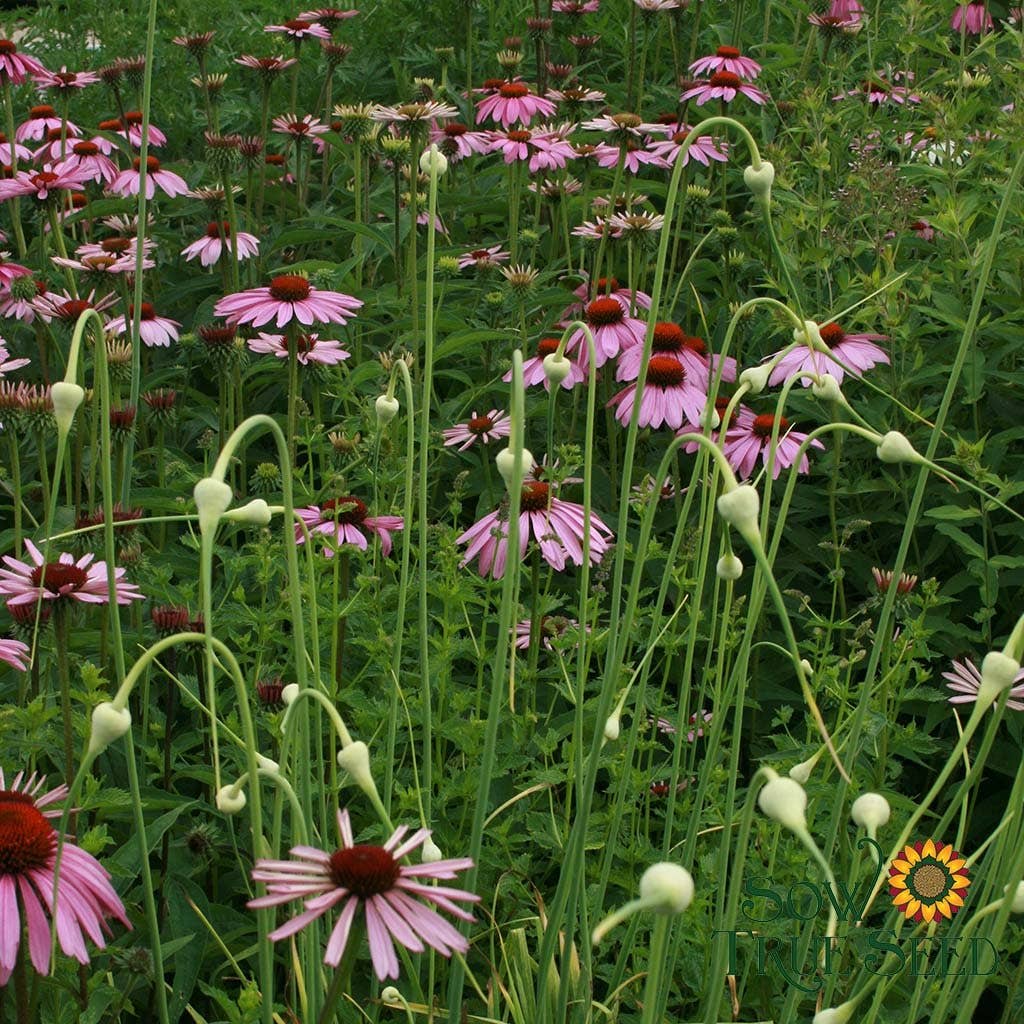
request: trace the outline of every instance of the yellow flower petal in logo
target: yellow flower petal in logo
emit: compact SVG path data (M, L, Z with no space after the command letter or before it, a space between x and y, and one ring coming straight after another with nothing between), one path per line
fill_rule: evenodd
M964 904L965 893L971 882L964 858L950 845L935 842L930 838L923 843L919 842L904 848L892 862L889 871L890 892L893 904L910 920L930 922L940 918L950 919Z

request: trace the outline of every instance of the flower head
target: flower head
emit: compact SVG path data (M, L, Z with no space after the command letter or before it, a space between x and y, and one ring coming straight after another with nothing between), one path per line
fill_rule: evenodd
M457 904L477 902L480 898L468 891L425 883L455 878L457 872L470 868L473 862L467 858L453 858L415 865L401 864L401 860L430 839L431 831L421 828L406 839L407 826L400 826L382 846L355 844L347 810L338 812L337 821L342 846L331 854L306 845L292 848L292 860L257 860L252 873L254 881L265 883L269 894L250 901L248 907L273 907L302 898L305 911L268 935L273 942L290 937L337 905L342 908L328 941L323 962L336 967L342 958L356 914L362 907L374 970L380 980L398 977L399 970L394 941L419 954L428 946L445 956L468 951L468 941L428 904L433 904L465 922L474 918Z
M295 340L297 361L301 365L335 365L349 358L350 353L343 349L339 340L322 338L316 332L307 334L298 334ZM288 340L286 336L261 333L255 338L249 339L247 343L250 350L257 353L274 355L282 359L287 359L289 355Z
M0 39L0 83L7 82L13 85L20 85L28 75L44 74L46 70L40 61L24 53L19 53L16 45L11 39Z
M98 75L89 71L69 72L66 66L62 66L59 72L45 70L32 76L41 91L50 89L65 96L75 89L82 89L89 85L98 83L100 79Z
M510 436L511 421L509 416L497 409L493 409L487 414L478 416L475 409L467 422L443 430L444 446L458 445L458 451L464 451L478 441L486 443Z
M165 317L158 316L152 303L142 302L140 309L140 318L139 333L142 340L147 346L169 347L172 341L177 341L180 323ZM130 328L134 315L134 306L129 304L127 316L119 316L108 323L106 329L116 334L126 333Z
M32 564L7 556L2 557L6 568L0 568L0 594L8 596L8 607L35 603L40 600L53 601L67 599L90 604L105 604L109 602L109 570L106 562L94 563L94 554L87 554L76 560L69 554L61 554L56 562L46 562L42 552L27 538L24 542ZM122 606L144 598L137 585L129 583L124 579L127 570L115 567L113 571L116 603Z
M847 371L855 376L879 363L888 364L890 360L886 352L874 342L887 340L887 336L867 333L848 334L835 322L819 327L821 338L835 357L836 362L825 353L802 346L795 348L780 359L769 376L768 383L772 386L780 384L793 374L804 371L822 375L827 374L833 376L837 383L842 383ZM806 388L814 382L806 377L800 381Z
M702 75L719 71L726 71L738 76L752 80L756 79L762 70L761 65L750 58L742 56L740 50L731 46L720 46L714 55L701 57L689 66L690 72L696 75Z
M17 640L2 638L0 642L0 660L20 671L27 671L27 660L30 655L30 649L27 644Z
M331 541L323 549L326 557L333 557L335 550L348 543L363 551L367 551L367 539L375 535L380 539L383 555L389 556L392 549L392 532L404 529L404 520L398 516L369 516L366 503L350 495L326 500L319 505L295 510L305 527L305 532L300 524L296 524L295 530L296 544L305 543L306 533L328 537Z
M711 100L720 99L727 103L732 101L737 95L742 95L759 105L763 105L767 100L767 96L757 88L744 81L737 73L721 70L714 72L708 81L694 84L685 90L680 97L680 103L696 98L696 106L701 106Z
M163 168L156 157L148 156L146 160L145 190L147 199L152 199L155 195L157 187L169 197L173 197L187 193L188 186L184 179L175 173ZM141 168L141 158L134 158L132 167L121 172L117 176L108 186L110 192L126 197L139 194L142 179Z
M214 315L225 318L232 325L248 323L257 328L274 321L279 329L294 320L305 325L316 323L346 323L363 305L362 301L342 293L317 289L311 286L307 278L297 275L279 275L271 280L269 285L229 295L218 301L214 308Z
M954 32L978 35L994 30L994 23L991 15L988 11L985 3L978 0L972 0L972 2L957 5L951 18L950 27Z
M956 694L948 698L949 702L955 704L976 702L981 684L981 673L973 661L965 657L964 661L953 660L951 671L942 673L942 677L947 681L947 687ZM1018 711L1024 711L1024 669L1017 674L1007 700L1007 708Z
M63 952L85 965L89 960L85 937L103 949L109 930L106 919L112 916L131 929L122 903L110 883L110 876L95 858L78 847L67 837L60 837L50 820L61 815L61 810L52 806L64 800L68 792L66 785L42 793L46 778L19 772L8 787L0 768L0 903L4 928L0 929L0 985L6 985L16 965L24 927L27 932L29 958L37 973L49 974L51 945L49 917L55 920L57 939ZM56 866L58 845L60 849L59 873Z
M726 431L723 452L726 458L741 479L748 479L753 473L758 457L767 465L770 457L772 436L776 423L776 418L770 414L762 414L747 420L737 419L736 423ZM773 478L777 478L783 468L787 468L793 464L801 445L807 438L807 434L794 431L786 417L780 417L778 424L778 440L774 456ZM809 461L805 453L801 458L798 468L799 473L809 473ZM824 446L819 440L813 440L812 446L823 450Z
M700 386L690 380L685 366L672 355L655 354L651 358L645 370L645 383L640 399L638 426L656 428L663 426L679 429L685 422L695 427L699 425L701 414L707 402L707 396ZM616 407L616 417L623 426L629 425L637 397L638 385L635 381L614 395L608 402L609 407Z
M189 262L198 256L202 266L207 267L216 264L224 251L233 256L239 262L257 255L259 250L259 240L253 234L239 231L232 237L229 221L218 222L214 221L209 223L204 234L198 239L187 246L181 252Z
M283 34L297 41L308 38L330 39L330 32L327 28L315 21L302 18L295 18L278 25L269 25L264 28L264 32Z
M524 558L531 535L538 543L543 558L556 570L562 571L568 560L579 567L583 561L583 541L589 532L590 561L595 563L601 560L613 537L612 531L592 512L588 525L582 506L556 497L553 486L543 481L529 480L522 486L519 525L520 559ZM478 566L481 574L500 578L504 575L508 554L508 523L507 508L503 507L485 516L459 537L456 543L468 545L461 565L465 566L479 556Z
M477 104L476 123L480 124L489 119L499 123L506 129L518 122L528 126L533 118L539 114L544 117L549 117L555 114L555 103L548 99L532 93L527 84L519 81L506 81Z

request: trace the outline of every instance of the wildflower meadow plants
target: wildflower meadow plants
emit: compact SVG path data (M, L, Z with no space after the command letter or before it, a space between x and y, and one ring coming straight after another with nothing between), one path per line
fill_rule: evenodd
M265 0L133 7L41 2L28 18L0 29L0 601L0 1021L304 1022L418 1020L655 1024L662 1021L1017 1023L1024 1014L1024 769L1021 454L1024 40L1019 9L981 3L758 5L609 0L288 7Z

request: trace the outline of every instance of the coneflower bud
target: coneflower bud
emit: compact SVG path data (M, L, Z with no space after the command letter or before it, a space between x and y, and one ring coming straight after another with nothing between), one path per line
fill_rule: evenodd
M617 740L620 734L621 728L621 719L618 707L607 719L604 726L603 733L605 740L609 742L613 742Z
M539 275L538 271L527 265L514 265L507 267L502 267L501 272L508 284L511 291L519 298L524 299L532 293Z
M770 364L764 364L759 366L747 368L740 373L738 381L741 384L746 384L749 392L754 395L760 394L765 389L771 372L771 368Z
M977 703L982 707L986 707L997 699L1003 691L1013 685L1021 667L1018 661L1002 652L991 651L984 656L981 668L981 681L978 691Z
M694 885L692 877L688 871L679 865L669 862L661 862L650 866L642 875L639 888L640 898L645 908L659 913L678 914L686 910L692 902L694 894Z
M242 787L241 780L232 785L222 786L216 794L216 807L223 813L229 815L237 814L246 807L247 799Z
M189 613L186 607L175 605L162 605L151 608L151 619L158 634L165 637L187 629L189 622Z
M810 758L790 768L788 772L789 777L797 782L801 785L805 785L822 754L821 749Z
M234 134L225 135L208 131L204 135L205 148L204 153L206 159L214 170L221 172L230 171L238 165L240 158L239 148L242 142L242 135Z
M432 171L438 176L445 174L448 168L448 160L441 152L436 144L432 143L429 148L422 153L419 162L420 171L429 175Z
M85 399L85 391L81 386L75 383L63 381L58 381L51 386L51 395L54 416L56 420L59 434L65 436L69 433L73 422L75 413Z
M823 401L845 402L839 383L831 374L826 373L818 376L816 380L811 386L812 395Z
M381 428L391 422L399 412L400 406L399 400L393 396L382 394L375 401L375 409L378 427Z
M215 532L219 520L230 505L233 496L231 487L223 481L212 477L206 477L196 483L193 492L199 515L200 532L204 534Z
M770 773L770 778L758 795L758 805L765 815L791 831L800 833L806 831L806 816L807 796L801 785L795 779L780 777L770 769L765 769L766 773Z
M506 447L495 456L495 464L507 487L512 487L515 459L515 455L510 448ZM521 473L524 478L535 464L532 453L524 447L521 451Z
M428 838L421 848L421 861L424 863L436 863L443 859L443 854L440 848L435 844L431 838Z
M717 500L718 512L727 523L732 526L746 539L753 534L759 534L758 520L759 508L759 494L752 485L743 484L721 495Z
M300 691L298 684L292 683L285 686L282 690L281 695L281 699L285 706L289 707L299 695Z
M560 385L571 372L572 365L570 360L563 355L559 356L557 352L552 352L544 357L542 363L544 373L548 381L553 385Z
M272 517L271 510L267 502L260 497L252 500L243 506L224 512L222 518L230 521L253 525L265 526L270 524Z
M720 558L716 565L716 573L719 579L730 581L738 580L742 576L743 570L743 564L739 557L732 553L728 553Z
M890 431L881 438L881 442L876 450L878 458L884 463L918 463L922 461L921 457L903 434L897 431Z
M1017 885L1011 904L1011 912L1015 914L1020 914L1024 913L1024 881L1020 881ZM1008 890L1009 886L1005 886L1004 893Z
M766 204L770 201L771 188L775 177L774 167L769 161L762 161L760 167L756 168L751 165L744 169L744 181L755 199Z
M368 748L364 741L355 741L339 750L337 757L337 762L342 769L348 772L352 779L363 792L370 796L376 795L377 791L370 767L370 761Z
M94 756L99 754L115 741L125 735L131 726L131 715L127 708L120 708L110 701L98 704L92 713L92 726L88 749L89 755Z
M811 1024L848 1024L852 1017L855 1007L854 1003L847 1001L839 1006L820 1010L815 1015Z
M872 838L878 828L885 825L889 820L891 811L889 803L881 794L873 793L865 793L856 799L851 808L851 818L855 824L866 829Z

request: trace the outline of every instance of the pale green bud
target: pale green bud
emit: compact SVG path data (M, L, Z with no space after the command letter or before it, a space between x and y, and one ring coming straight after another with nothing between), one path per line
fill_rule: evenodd
M644 873L640 882L640 899L646 909L662 913L681 913L688 908L694 898L694 885L692 877L688 871L679 865L668 862L661 862L650 866Z

